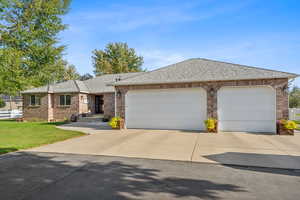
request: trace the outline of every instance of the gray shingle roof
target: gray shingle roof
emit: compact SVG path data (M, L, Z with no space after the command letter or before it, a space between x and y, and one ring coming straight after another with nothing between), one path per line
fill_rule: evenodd
M152 71L145 73L141 75L114 83L114 85L131 85L148 84L167 83L190 82L214 81L229 80L239 80L258 79L281 78L294 78L300 75L284 72L254 67L217 61L199 58L193 58Z
M85 81L83 81L86 86L87 86L90 93L103 93L112 92L114 91L114 87L107 84L111 84L117 80L115 79L119 79L120 78L121 80L126 79L130 77L134 77L138 75L140 75L144 72L136 72L134 73L127 73L113 74L109 74L96 77L92 79L89 79Z
M58 93L77 92L87 92L87 88L86 87L83 83L78 83L82 81L68 80L70 81L67 81L55 84L52 84L36 88L29 89L22 92L23 94L26 93Z
M124 79L138 75L144 72L138 72L134 73L111 74L99 76L85 81L73 80L71 80L55 84L52 84L36 88L29 89L22 92L22 94L39 93L71 93L75 92L90 93L103 93L114 92L114 87L112 86L108 86L109 83L112 83L116 81L116 79Z

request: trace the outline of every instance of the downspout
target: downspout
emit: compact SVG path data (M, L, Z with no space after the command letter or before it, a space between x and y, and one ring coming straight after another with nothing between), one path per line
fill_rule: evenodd
M115 86L114 87L114 91L115 89L114 94L115 92L114 99L115 103L113 104L115 105L114 108L114 114L116 118L117 114L117 94Z
M114 86L114 90L115 94L114 98L115 104L114 109L115 113L115 117L117 117L117 92L115 84ZM121 80L121 77L119 77L115 79L115 82L117 82Z

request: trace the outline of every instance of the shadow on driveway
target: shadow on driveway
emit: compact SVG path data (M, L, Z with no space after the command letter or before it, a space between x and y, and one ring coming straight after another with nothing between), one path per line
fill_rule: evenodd
M69 155L61 158L52 154L19 152L13 156L0 160L1 169L0 190L0 199L32 199L34 200L53 199L119 199L124 200L136 198L157 199L156 195L163 199L184 199L189 198L214 199L219 199L218 194L221 192L246 192L240 186L233 184L224 184L212 181L206 180L187 178L180 178L180 176L163 176L158 169L143 167L137 164L130 164L120 161L112 161L104 162L103 160L93 161L93 157L87 158L83 160L75 155Z
M202 156L210 160L212 160L219 163L227 165L240 166L260 167L257 169L265 168L263 167L274 168L291 169L300 170L300 156L285 155L267 154L250 153L232 152L228 152L224 153Z

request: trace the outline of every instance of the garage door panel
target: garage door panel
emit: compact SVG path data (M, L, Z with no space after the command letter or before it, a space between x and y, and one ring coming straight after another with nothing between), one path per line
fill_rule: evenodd
M125 116L127 128L173 129L202 130L205 128L203 122L206 118L206 91L200 88L190 88L188 89L171 89L149 90L132 90L127 93L125 101L126 106L125 109Z
M264 132L275 132L276 126L276 99L275 92L272 88L268 87L223 87L218 92L218 109L219 129L223 131L241 131Z
M225 110L221 110L220 112L219 119L234 120L239 120L237 121L246 120L252 120L254 119L259 121L260 120L273 120L275 119L269 116L272 116L274 111L275 110L269 111L251 110L233 110L227 109ZM232 114L228 115L227 115L225 114L229 112ZM241 113L244 113L242 116Z
M220 125L220 130L229 130L235 132L272 132L269 128L274 126L274 121L223 121Z

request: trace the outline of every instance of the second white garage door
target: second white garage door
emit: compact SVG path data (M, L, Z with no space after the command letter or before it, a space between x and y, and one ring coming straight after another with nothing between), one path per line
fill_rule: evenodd
M219 126L219 130L224 131L232 131L255 132L276 132L276 101L275 92L273 88L267 87L223 87L218 92L218 110Z
M201 88L190 88L186 89L174 89L142 90L132 90L127 92L125 99L125 110L126 128L164 129L173 129L196 130L203 130L205 129L203 121L206 119L207 115L207 104L206 91Z

